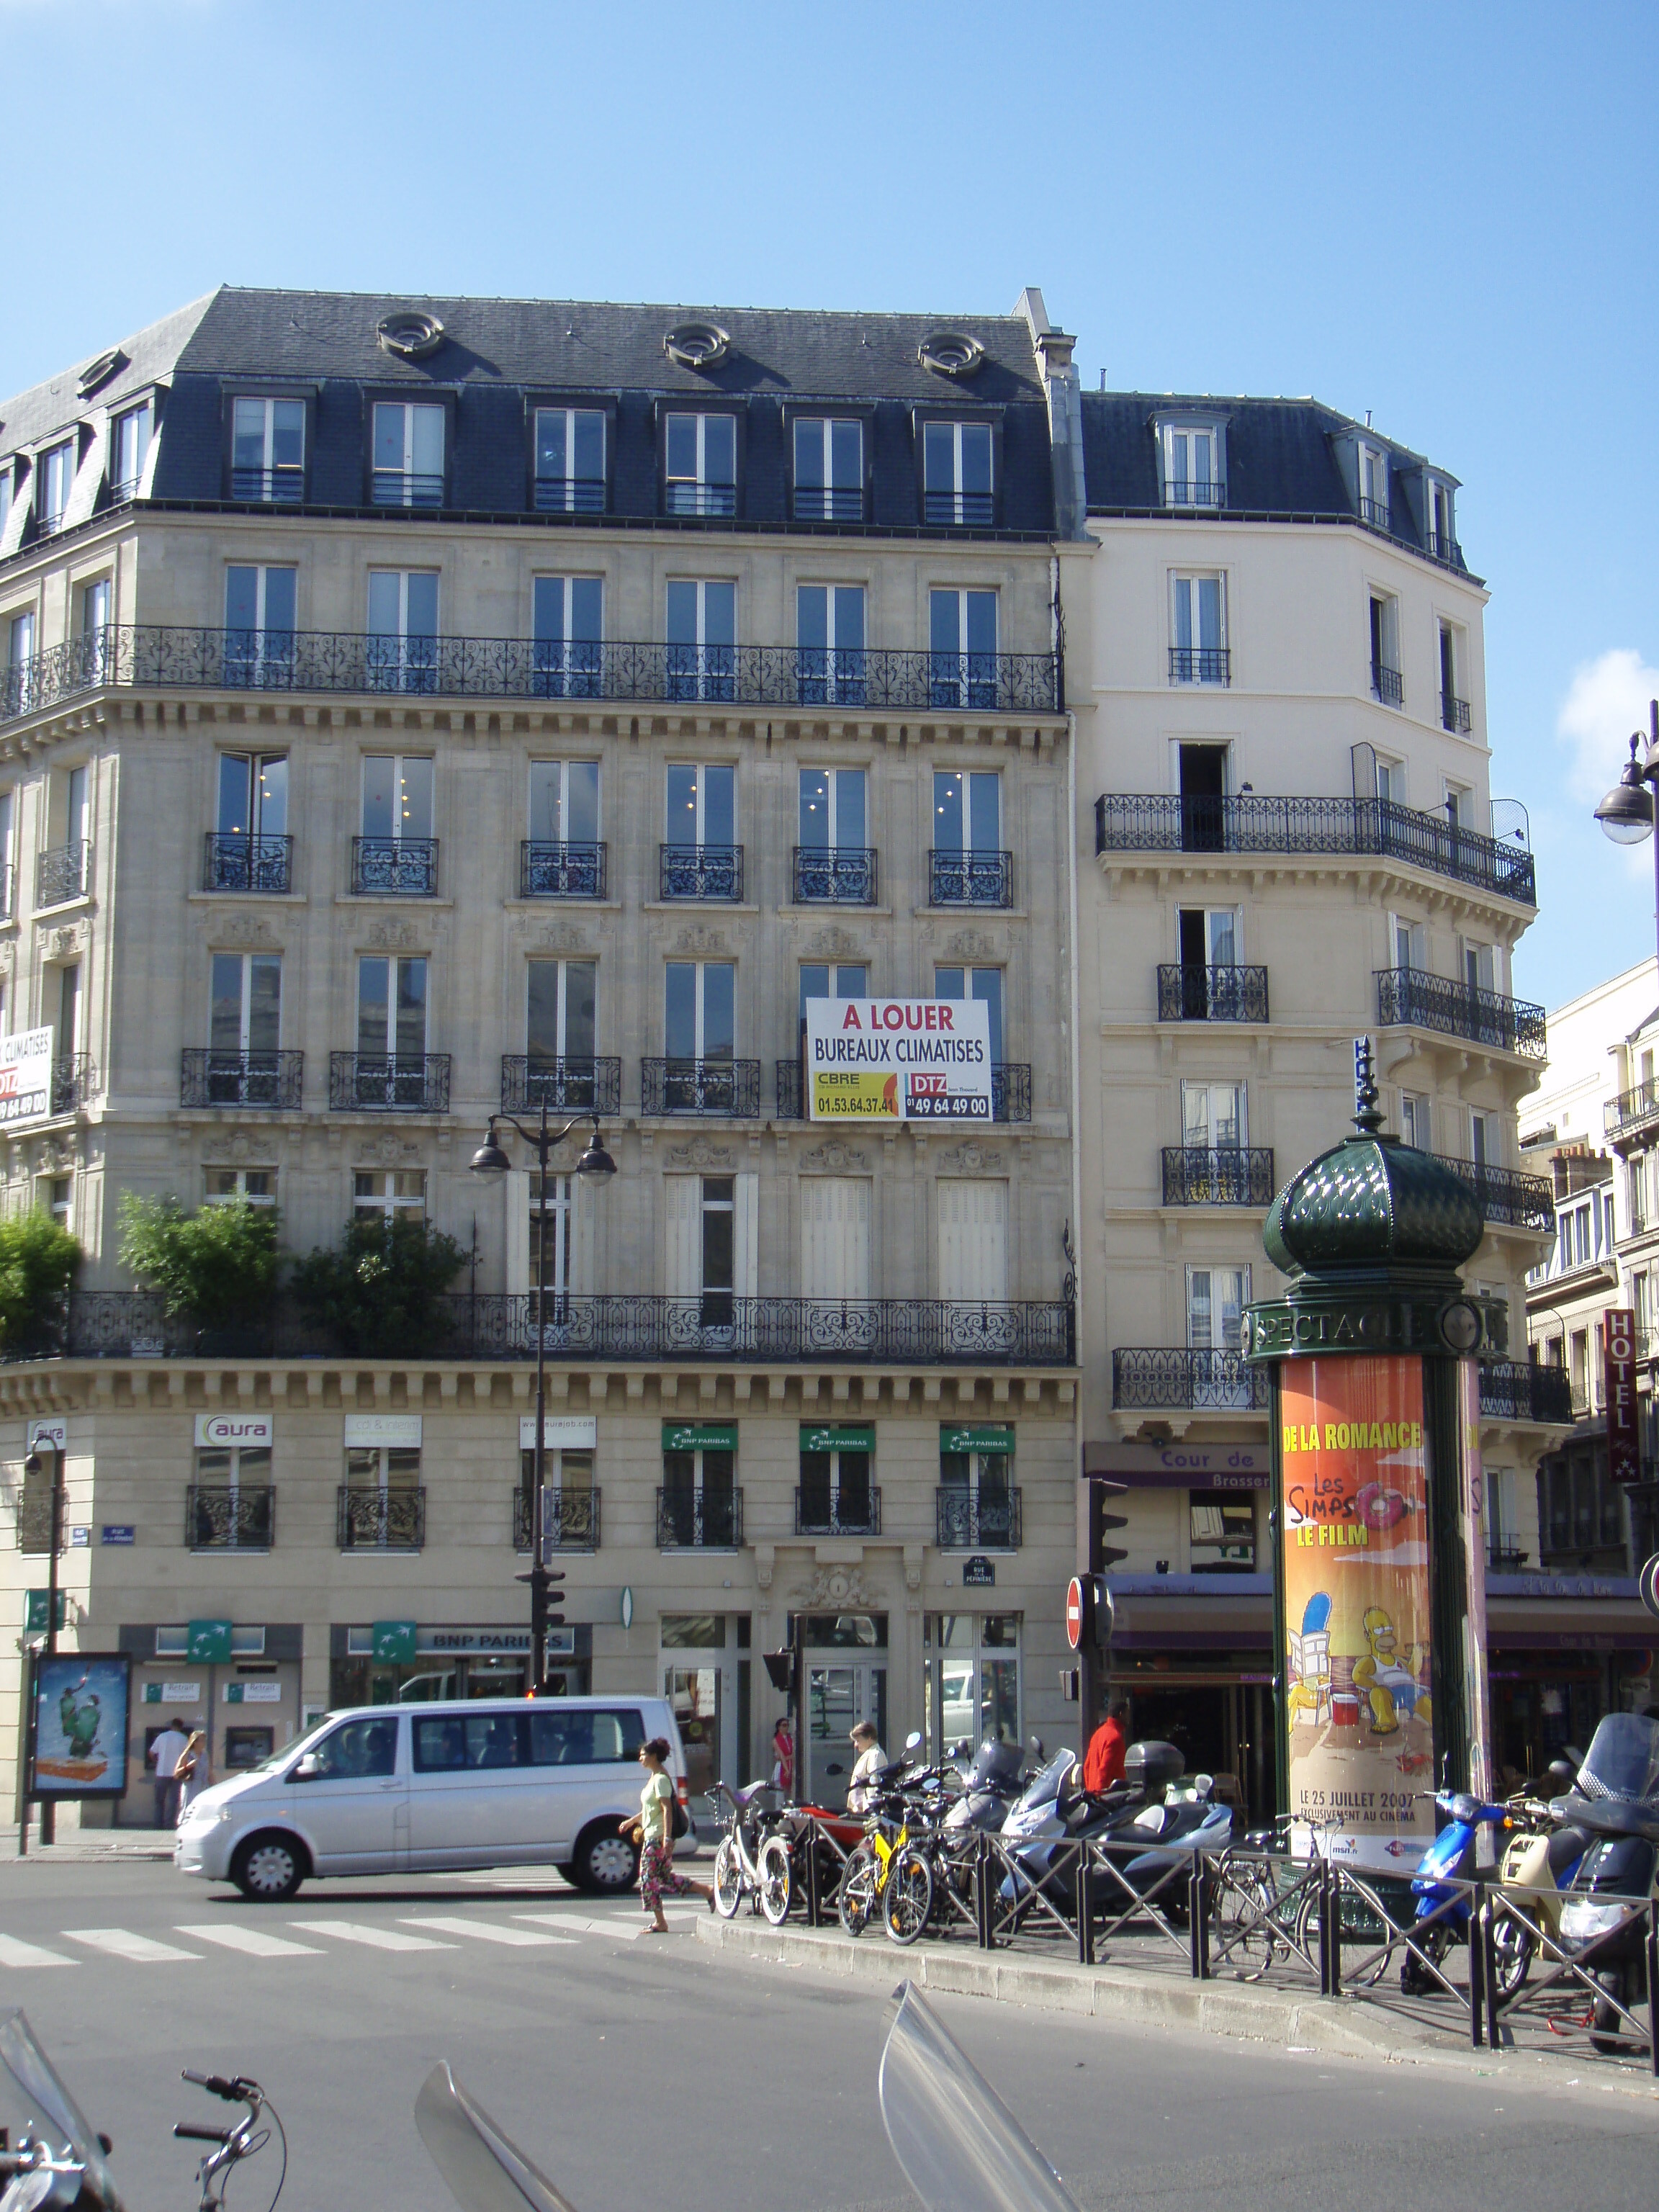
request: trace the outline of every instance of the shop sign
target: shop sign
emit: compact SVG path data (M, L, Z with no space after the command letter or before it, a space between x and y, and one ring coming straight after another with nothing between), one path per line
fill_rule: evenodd
M149 1681L143 1686L143 1702L148 1705L195 1705L202 1701L202 1685L199 1680Z
M475 1654L528 1655L532 1648L532 1637L527 1630L462 1626L459 1627L422 1627L416 1632L416 1651L421 1654L440 1654L452 1656Z
M43 1634L46 1633L49 1593L48 1589L32 1589L26 1592L25 1635ZM60 1589L57 1594L57 1628L61 1631L65 1626L67 1594Z
M1634 1484L1643 1480L1638 1421L1635 1314L1632 1309L1607 1309L1604 1316L1604 1379L1609 1474L1614 1484Z
M988 1588L995 1585L995 1565L992 1559L983 1555L975 1555L963 1561L962 1571L962 1585L966 1588Z
M372 1624L371 1634L373 1659L381 1663L402 1663L413 1661L416 1655L417 1623L411 1621L381 1621Z
M224 1685L224 1702L228 1705L280 1703L283 1693L281 1683L273 1680L230 1680Z
M198 1414L194 1425L194 1439L197 1448L269 1448L274 1442L274 1416L268 1413L253 1415Z
M1231 1490L1267 1489L1271 1484L1271 1453L1268 1447L1232 1443L1199 1445L1103 1442L1084 1444L1082 1473L1085 1480L1100 1479L1133 1487L1157 1487Z
M53 1419L34 1419L28 1424L27 1449L29 1452L44 1451L67 1452L67 1419L59 1418Z
M0 1039L0 1126L45 1116L49 1111L52 1073L54 1054L54 1032L47 1026Z
M823 1453L839 1450L873 1452L875 1446L875 1431L873 1426L848 1426L830 1427L802 1424L799 1428L799 1448L802 1452Z
M422 1416L416 1414L394 1414L391 1415L346 1415L343 1421L343 1443L346 1448L358 1447L421 1448Z
M805 1062L811 1122L870 1123L913 1121L990 1124L993 1119L989 1005L980 1000L814 1000L805 1001Z
M106 1545L132 1546L136 1541L136 1531L134 1524L102 1524L100 1531L101 1542Z
M597 1449L597 1419L596 1416L547 1418L544 1421L544 1444L547 1449ZM537 1422L533 1414L520 1418L520 1444L522 1450L535 1449Z
M1012 1426L956 1427L942 1425L940 1433L940 1450L950 1453L1012 1453L1014 1447L1014 1431Z
M233 1623L228 1620L199 1620L188 1622L185 1654L187 1660L198 1663L218 1663L228 1662L232 1656Z
M665 1422L662 1425L662 1448L665 1451L736 1450L738 1444L738 1424L680 1424Z

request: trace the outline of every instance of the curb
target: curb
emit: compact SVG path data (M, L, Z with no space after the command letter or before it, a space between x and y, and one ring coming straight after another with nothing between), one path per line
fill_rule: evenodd
M64 1844L41 1845L33 1842L26 1855L14 1850L0 1861L4 1865L114 1864L131 1863L172 1863L173 1853L171 1844Z

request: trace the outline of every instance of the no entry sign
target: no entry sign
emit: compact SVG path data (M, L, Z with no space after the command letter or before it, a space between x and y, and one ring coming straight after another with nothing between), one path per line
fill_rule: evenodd
M1086 1624L1091 1591L1083 1578L1073 1577L1068 1584L1066 1601L1066 1626L1069 1646L1074 1652L1081 1648L1085 1640Z

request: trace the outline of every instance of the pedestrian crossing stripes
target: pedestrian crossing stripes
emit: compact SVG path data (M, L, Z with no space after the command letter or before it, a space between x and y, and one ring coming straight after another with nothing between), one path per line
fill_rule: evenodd
M118 1928L64 1929L64 1937L133 1963L199 1962L199 1954Z
M70 1966L76 1961L18 1938L0 1934L0 1967L15 1968Z
M403 1917L401 1925L468 1936L507 1946L525 1948L576 1942L574 1937L563 1937L492 1923L470 1921L459 1917L424 1916Z
M404 1952L453 1948L456 1946L424 1936L410 1935L393 1929L380 1928L370 1924L343 1920L296 1921L290 1924L302 1931L333 1936L337 1940L385 1950Z
M295 1942L263 1930L229 1923L198 1924L179 1926L174 1932L251 1957L270 1958L323 1955L314 1945Z
M584 1937L635 1942L647 1932L647 1923L620 1912L599 1917L550 1911L513 1912L507 1922L441 1914L404 1915L394 1927L344 1918L301 1918L285 1923L295 1935L331 1941L297 1941L291 1936L231 1920L178 1924L168 1932L196 1943L252 1960L330 1957L332 1943L394 1953L424 1953L462 1948L468 1942L520 1949L575 1947ZM59 1930L53 1941L79 1946L97 1955L142 1966L201 1962L203 1953L117 1926ZM25 1969L71 1966L85 1963L83 1958L0 1932L0 1968ZM666 1918L682 1927L696 1922L696 1914L672 1911Z

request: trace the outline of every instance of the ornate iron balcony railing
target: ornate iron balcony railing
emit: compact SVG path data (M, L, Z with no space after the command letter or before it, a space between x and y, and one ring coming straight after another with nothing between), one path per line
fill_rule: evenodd
M1425 813L1376 798L1103 794L1096 802L1096 851L1100 857L1112 853L1185 852L1355 854L1388 856L1530 906L1536 906L1534 858L1525 848L1452 826L1443 813Z
M351 892L357 896L434 896L438 884L439 840L428 838L400 838L359 836L352 839Z
M1380 662L1373 662L1371 667L1371 686L1373 696L1382 702L1397 708L1403 708L1403 678L1401 672Z
M1012 852L971 851L942 848L929 848L929 904L933 906L962 905L1007 908L1012 905Z
M76 841L64 846L40 851L36 860L35 908L44 908L70 902L86 894L88 878L90 846L86 841Z
M793 897L796 903L827 902L872 905L876 897L877 854L875 848L793 848Z
M288 894L292 889L293 836L214 832L205 834L203 889L208 892L268 893Z
M659 896L664 900L739 902L744 896L744 847L702 846L664 843L659 848Z
M412 1553L420 1551L424 1544L426 1495L424 1487L388 1489L341 1486L337 1493L337 1544L339 1550L370 1550Z
M617 1057L537 1059L526 1055L502 1055L501 1102L502 1111L538 1113L544 1100L550 1113L617 1113L620 1108L621 1061Z
M1472 726L1470 702L1443 691L1441 697L1441 714L1443 728L1449 732L1468 734Z
M1158 968L1159 1021L1188 1021L1200 1020L1266 1023L1270 1019L1267 968L1231 964L1164 963Z
M1379 1023L1408 1024L1540 1060L1547 1056L1546 1008L1414 969L1397 968L1376 972Z
M936 1540L940 1550L1018 1549L1023 1538L1023 1494L1020 1487L973 1492L963 1487L940 1486L936 1492Z
M1264 1368L1246 1366L1240 1352L1232 1350L1200 1348L1118 1348L1113 1352L1113 1406L1121 1409L1256 1410L1268 1404L1268 1377Z
M1484 1418L1571 1427L1573 1419L1572 1390L1568 1370L1553 1365L1504 1360L1480 1361L1480 1411Z
M190 1550L269 1551L274 1545L275 1493L272 1486L188 1486L186 1493L185 1546Z
M799 1057L775 1062L776 1120L799 1121L807 1119L803 1091L803 1071Z
M881 1532L881 1493L878 1486L870 1486L862 1498L844 1490L833 1497L826 1487L803 1486L795 1490L795 1534L832 1537L842 1535L878 1536Z
M185 1108L233 1106L297 1111L302 1105L303 1053L300 1051L228 1052L212 1048L185 1048L182 1054L180 1105Z
M749 1060L647 1059L641 1061L641 1112L647 1115L701 1115L757 1118L760 1110L760 1061Z
M305 475L303 465L288 465L270 469L233 466L230 471L230 495L233 501L270 504L301 504L304 499Z
M1032 1112L1032 1071L1029 1063L994 1063L992 1070L993 1121L1009 1123L1030 1121ZM796 1059L775 1062L777 1120L799 1121L806 1119L801 1062Z
M544 1499L544 1536L550 1550L593 1553L600 1545L600 1492L597 1489L568 1490L553 1487ZM521 1486L513 1492L514 1546L516 1552L528 1552L532 1548L534 1523L532 1497Z
M330 1056L330 1107L335 1111L398 1112L445 1114L449 1110L451 1055L430 1054L405 1060L348 1052L332 1052Z
M1275 1191L1273 1148L1248 1147L1164 1147L1163 1149L1163 1204L1170 1206L1268 1206Z
M692 1548L730 1551L739 1548L743 1540L743 1492L739 1487L728 1492L701 1492L663 1487L657 1492L658 1547L662 1550Z
M65 1115L85 1109L95 1094L98 1082L97 1071L89 1054L83 1052L58 1056L52 1063L50 1111L54 1115Z
M604 843L561 842L526 840L521 842L520 896L524 898L568 898L601 900L606 896L607 846Z
M1226 648L1170 647L1169 651L1169 682L1173 684L1209 684L1226 688L1230 684L1230 650Z
M1435 1158L1455 1173L1472 1188L1487 1223L1532 1231L1546 1236L1554 1235L1556 1216L1553 1185L1548 1179L1485 1164L1479 1164L1435 1153Z
M1659 1120L1659 1082L1650 1079L1624 1092L1604 1104L1604 1134L1610 1139L1625 1137Z

